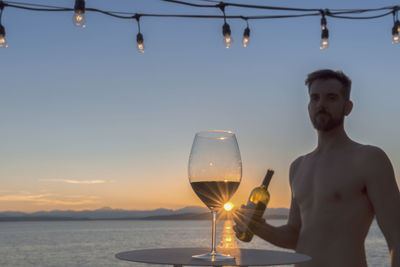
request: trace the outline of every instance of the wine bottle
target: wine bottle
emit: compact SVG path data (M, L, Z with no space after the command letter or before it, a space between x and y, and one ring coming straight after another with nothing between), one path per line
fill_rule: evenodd
M274 173L273 169L268 169L265 177L260 187L257 187L253 189L250 195L246 206L245 206L247 218L245 222L246 227L244 228L236 226L236 237L240 240L244 242L250 242L253 237L253 233L250 229L254 226L255 223L261 219L263 215L270 198L270 195L267 189L272 177Z

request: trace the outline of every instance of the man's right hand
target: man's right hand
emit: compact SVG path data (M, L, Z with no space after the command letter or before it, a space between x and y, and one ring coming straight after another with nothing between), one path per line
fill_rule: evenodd
M262 217L258 220L254 220L253 218L254 213L254 209L248 209L246 205L242 205L239 209L235 210L234 213L233 218L236 225L233 226L233 229L236 233L241 232L246 229L252 233L256 233L258 228L262 225L265 224L265 221Z

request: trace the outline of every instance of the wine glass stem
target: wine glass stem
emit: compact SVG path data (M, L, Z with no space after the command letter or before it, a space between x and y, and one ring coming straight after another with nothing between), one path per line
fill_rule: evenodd
M217 212L214 210L210 211L212 212L212 249L210 253L210 254L215 255L216 253L215 242L216 244L216 222Z

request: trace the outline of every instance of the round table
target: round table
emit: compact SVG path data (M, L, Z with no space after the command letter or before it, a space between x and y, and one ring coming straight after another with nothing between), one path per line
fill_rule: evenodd
M115 255L117 259L135 262L178 266L238 266L260 266L283 265L292 264L309 261L312 258L303 254L280 251L249 249L228 249L218 248L218 252L235 256L235 259L224 261L216 261L214 262L201 260L192 258L192 256L209 252L210 249L206 248L161 248L159 249L149 249L128 251L119 253Z

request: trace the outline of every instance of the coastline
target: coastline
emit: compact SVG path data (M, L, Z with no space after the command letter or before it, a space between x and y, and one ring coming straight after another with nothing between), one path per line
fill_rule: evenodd
M105 221L128 220L154 221L163 220L173 221L174 220L178 221L185 220L187 221L192 220L211 220L211 214L207 212L208 213L191 213L172 215L156 216L140 217L142 218L134 217L127 217L105 218L87 218L83 217L79 218L69 217L40 216L32 216L4 217L0 217L0 222L20 222L47 221ZM268 220L285 220L289 217L285 215L268 215L263 217ZM217 220L224 220L231 219L230 216L219 216Z

